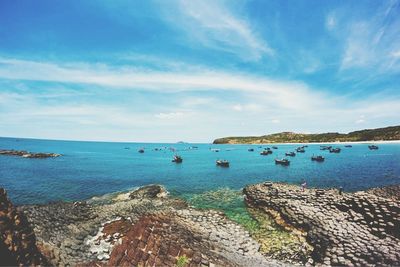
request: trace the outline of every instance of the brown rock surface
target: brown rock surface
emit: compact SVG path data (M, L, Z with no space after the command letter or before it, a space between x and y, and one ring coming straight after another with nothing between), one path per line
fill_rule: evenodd
M0 188L0 264L8 266L25 265L23 266L34 265L48 265L47 261L39 251L36 245L36 238L34 233L24 214L18 211L8 199L6 191L2 188Z
M354 265L358 266L375 265L400 265L400 201L379 197L363 192L339 195L336 190L307 189L303 192L299 187L283 184L258 184L249 186L244 189L246 203L252 207L256 207L273 216L276 212L285 223L307 232L307 240L314 248L312 255L314 262L323 265L344 265L349 266Z

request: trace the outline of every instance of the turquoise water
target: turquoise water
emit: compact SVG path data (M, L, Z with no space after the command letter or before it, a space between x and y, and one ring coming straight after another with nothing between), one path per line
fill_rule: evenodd
M255 145L167 144L151 144L59 141L6 138L0 138L0 149L15 149L36 152L47 152L62 153L63 157L44 159L30 159L8 156L0 156L0 187L5 187L13 201L18 204L43 203L60 200L80 200L112 192L126 190L152 183L162 184L174 195L190 199L205 192L226 189L239 190L247 184L270 180L299 184L304 178L309 186L324 187L334 187L343 186L345 191L354 191L372 187L400 183L400 144L379 144L379 150L370 151L366 144L354 144L352 148L344 148L344 145L337 145L343 149L339 155L319 150L319 145L309 145L306 152L290 159L292 163L287 167L275 165L274 158L283 157L285 152L293 150L297 145L279 145L272 155L264 156L258 155L262 149ZM154 151L154 148L175 147L183 158L183 164L175 164L171 162L174 152L168 150ZM231 164L230 168L222 168L215 165L216 159L228 159ZM312 162L310 158L312 154L323 154L326 158L324 163ZM136 151L144 146L146 152L141 154ZM209 149L219 148L221 152L214 152ZM254 152L246 151L251 147L255 148ZM198 149L187 149L192 146L198 146Z

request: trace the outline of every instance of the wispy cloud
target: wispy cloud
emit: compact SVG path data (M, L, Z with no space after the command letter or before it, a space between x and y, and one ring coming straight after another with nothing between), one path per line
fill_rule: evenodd
M385 122L396 121L396 114L400 113L399 99L376 96L357 101L333 94L323 93L301 82L275 80L260 76L202 68L197 68L197 72L173 71L146 71L124 66L118 67L101 64L40 62L3 58L0 61L0 78L8 84L7 88L0 89L0 118L1 124L0 135L18 135L28 128L31 137L97 140L125 140L160 141L160 131L167 136L163 141L175 141L177 139L210 141L214 137L236 134L251 135L285 130L310 131L310 125L318 125L317 131L332 131L340 124L354 130L360 119L368 118L362 126L376 125L384 118ZM146 95L147 99L157 103L159 99L150 100L155 96L166 95L168 100L150 107L144 103L145 109L134 110L126 101L128 94L139 92ZM82 98L78 104L68 93L68 87L81 87L80 93L85 93L86 88L96 88L96 101L91 100L90 95ZM54 87L52 101L47 101L35 86L29 86L38 82L42 84L62 83L58 87ZM114 92L114 98L109 101L101 101L104 96L108 97L110 92ZM14 92L12 86L12 80L20 88ZM45 134L41 134L42 129L48 129ZM50 88L45 92L53 92ZM313 118L312 123L308 119Z
M374 69L380 73L387 72L397 73L400 72L400 62L396 56L400 48L400 36L397 31L400 27L400 19L398 15L398 9L400 6L400 2L396 1L387 1L385 5L376 11L375 16L368 18L368 20L362 19L350 21L348 31L344 30L347 35L344 53L342 58L341 69L344 70L355 68Z
M169 1L167 5L164 3L166 19L175 26L184 31L193 41L210 48L219 50L223 50L237 55L247 61L256 61L260 59L265 55L274 55L273 49L268 46L267 42L260 37L255 31L246 17L238 14L238 10L234 10L228 5L234 2L225 1L217 1L205 0L207 1L196 0L190 1L179 0L175 1Z
M336 14L332 12L328 14L326 18L325 25L328 30L332 30L336 27L337 23L337 19L335 15Z

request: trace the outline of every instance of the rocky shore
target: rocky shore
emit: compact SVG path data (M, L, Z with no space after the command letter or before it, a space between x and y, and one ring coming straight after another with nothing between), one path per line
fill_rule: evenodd
M0 155L17 156L23 157L26 158L46 158L57 157L61 156L61 154L53 153L36 153L30 152L23 150L0 150Z
M393 192L394 188L376 190L367 192L347 193L340 194L337 190L308 189L302 190L297 186L267 182L260 184L248 186L243 190L247 204L262 211L266 214L275 218L276 222L287 228L294 228L304 233L307 241L313 248L308 265L343 266L385 266L389 265L400 266L400 203L397 199L378 196L370 192L378 192L378 195L387 195L382 192Z
M130 192L93 198L84 202L60 202L43 205L32 205L15 208L8 199L5 190L0 189L0 263L8 265L97 266L282 266L303 265L330 266L367 266L400 265L400 204L398 199L399 187L394 186L353 193L340 194L337 190L308 189L302 190L294 185L266 182L261 184L247 186L243 189L244 197L250 213L259 225L256 231L248 231L242 226L227 218L223 212L212 210L200 210L192 208L183 200L172 198L162 186L156 185L146 186Z
M67 203L62 202L43 205L24 206L20 207L32 225L36 235L38 247L52 265L59 266L137 266L266 266L283 266L280 262L265 258L259 251L259 245L243 227L226 218L223 213L211 210L198 210L188 207L184 201L168 197L167 192L160 186L155 185L145 187L130 193L118 195L111 199L105 200L101 198L83 202Z

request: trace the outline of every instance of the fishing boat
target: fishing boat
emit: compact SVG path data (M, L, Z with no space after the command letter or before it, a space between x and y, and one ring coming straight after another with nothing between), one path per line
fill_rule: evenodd
M255 150L253 148L249 148L248 150L249 152L253 152Z
M268 149L264 150L261 152L260 151L260 155L261 155L265 156L274 153L270 150L266 150Z
M290 162L288 159L283 158L281 159L275 159L275 164L277 164L287 166L291 163Z
M324 157L319 155L318 156L314 156L314 154L311 158L312 161L322 162L326 159Z
M346 145L343 147L350 148L353 146L351 145Z
M340 153L341 152L341 148L332 148L328 150L330 151L328 152L333 153Z
M176 154L173 158L172 162L178 163L182 163L183 160L181 156L177 155Z
M230 165L229 161L225 160L217 160L216 163L217 166L224 167L229 167L229 163Z
M299 147L295 150L300 153L304 153L305 152L304 147Z
M292 157L296 156L296 153L294 152L286 152L285 155L287 156L291 156Z
M272 149L278 149L278 147L276 146L272 146Z
M144 153L144 149L139 149L138 152L140 153Z

